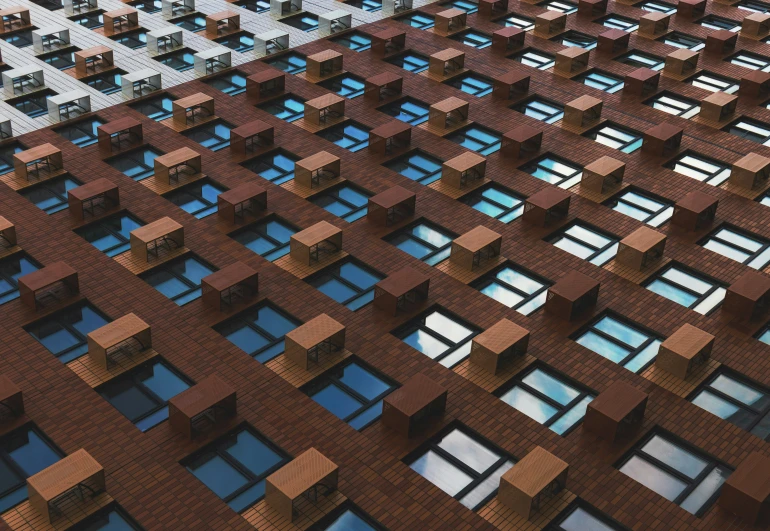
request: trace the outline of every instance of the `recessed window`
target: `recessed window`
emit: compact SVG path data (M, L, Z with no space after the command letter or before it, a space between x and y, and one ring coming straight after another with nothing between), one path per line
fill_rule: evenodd
M418 125L427 121L429 117L429 105L410 97L406 97L380 107L377 110L402 121L414 125Z
M717 493L732 471L714 459L667 434L656 429L652 434L640 441L617 467L621 472L693 514L699 515L715 501Z
M230 132L235 126L221 120L215 120L185 131L182 134L188 138L213 151L218 151L230 146Z
M660 70L665 66L665 61L663 58L634 50L616 58L614 60L624 64L638 68L648 68L655 71Z
M524 198L504 187L495 183L491 183L462 197L460 201L470 206L479 211L504 223L509 223L519 217L523 213L524 207Z
M77 15L69 18L69 19L77 24L89 29L94 29L104 27L104 21L103 16L104 10L100 9Z
M318 26L318 19L317 15L307 12L300 14L291 16L286 18L280 19L280 22L305 32L317 30Z
M317 85L332 91L342 97L352 99L363 95L365 86L364 79L352 74L346 73L324 81Z
M737 8L756 13L760 13L764 14L770 12L770 5L762 2L758 2L753 0L742 0L736 4L734 4Z
M48 111L47 104L47 99L58 94L54 91L49 89L43 89L29 94L18 97L5 100L5 102L24 114L31 118L35 118L47 115Z
M707 15L699 20L697 23L706 28L718 30L722 29L734 32L740 31L741 25L739 22L714 15Z
M579 344L635 373L639 372L651 364L657 355L662 341L655 335L645 330L626 319L612 313L608 313L592 323L573 339Z
M754 269L763 269L770 261L770 241L760 236L752 234L731 226L723 225L699 243L705 248L739 262L745 264Z
M265 363L284 353L284 338L287 333L299 326L301 322L267 300L257 307L240 313L223 323L216 326L215 330L235 345L261 363Z
M236 2L235 1L235 5L242 7L247 10L258 14L261 13L266 12L270 10L270 2L266 0L240 0Z
M646 101L644 104L669 114L687 119L691 118L700 112L700 102L669 92L663 92Z
M512 384L507 385L497 393L502 401L560 435L565 436L583 419L587 406L595 397L593 393L576 382L556 373L545 365L539 363L533 368L529 368L512 380Z
M205 29L206 25L206 21L205 16L198 13L193 13L173 20L172 23L183 29L193 32L196 32Z
M602 513L597 509L578 498L551 521L545 531L585 531L589 530L598 531L621 531L626 528L616 524L606 515Z
M485 34L474 30L468 30L451 36L450 39L460 42L464 44L478 49L482 49L491 46L492 42L491 36Z
M748 69L766 71L764 72L770 71L770 58L749 52L740 52L727 58L724 60L731 63Z
M419 73L428 69L429 63L429 58L426 56L413 51L409 51L386 59L385 61L389 63L402 68L410 72Z
M722 129L734 135L765 145L770 145L770 125L750 119L741 118Z
M658 12L666 14L671 14L676 12L676 6L668 3L656 1L645 1L634 5L637 7L645 11L652 12Z
M132 215L125 212L124 212L99 220L81 228L75 230L76 233L108 256L113 257L130 249L130 232L144 225L144 223L140 221Z
M296 227L275 216L269 216L268 218L238 230L229 236L267 260L273 261L289 253L290 237L298 231Z
M534 19L516 14L517 13L513 13L503 18L496 21L497 23L501 24L505 27L516 27L521 29L524 31L530 31L534 29L535 23Z
M619 238L578 221L570 225L567 229L559 231L547 240L556 247L561 249L598 266L602 266L616 255L619 242Z
M512 263L508 263L502 267L486 275L474 283L473 287L477 288L480 292L508 307L513 309L524 315L529 315L541 307L546 302L547 290L551 284L544 279Z
M176 189L164 195L164 197L187 212L199 219L201 219L217 212L217 198L225 189L208 179L203 179Z
M12 143L7 143L0 146L0 175L8 173L14 169L14 162L13 155L22 151L25 149L22 145L17 142L10 142Z
M242 166L257 174L262 178L278 185L282 184L294 178L295 162L301 159L297 156L282 149L278 149L261 156L257 157L241 163Z
M616 211L631 217L654 227L659 227L670 219L673 213L674 208L672 202L634 188L632 188L609 200L605 205Z
M574 30L570 30L551 39L552 40L568 47L577 47L590 50L595 48L598 42L597 38Z
M18 48L22 48L27 47L32 45L33 38L32 37L32 30L38 28L33 27L26 30L24 30L7 34L3 34L1 38L8 43L13 45Z
M463 91L463 92L477 97L482 97L491 93L493 89L493 80L484 76L471 72L470 72L451 78L443 83Z
M222 92L231 96L232 96L246 92L246 76L240 72L234 71L226 74L217 76L203 81L208 85L211 86Z
M305 280L312 286L339 303L354 311L359 309L372 301L374 297L374 285L386 277L357 260L348 258L327 268Z
M68 208L68 191L84 184L67 173L66 174L55 178L47 180L33 186L20 190L19 193L46 213L50 215Z
M190 387L192 382L163 360L157 357L109 381L96 389L100 395L133 423L140 431L144 432L164 421L168 418L168 400Z
M0 512L4 512L27 499L28 495L26 479L32 476L54 464L64 457L64 453L58 448L35 426L30 423L3 436L0 440L0 466L3 470L3 490L0 494Z
M117 503L112 503L107 506L74 525L69 531L142 531L142 529Z
M146 98L136 104L128 105L133 109L150 118L156 121L160 121L172 117L173 101L178 98L167 94Z
M367 209L368 199L372 195L361 188L346 183L325 190L309 199L311 202L333 214L351 223L367 215Z
M220 438L183 462L184 466L199 480L209 488L235 511L240 512L263 498L265 491L265 479L286 464L290 459L286 453L251 427L244 427Z
M435 308L425 312L394 331L393 334L410 346L446 367L451 367L459 363L469 356L471 348L471 340L480 330L456 316L440 308Z
M451 0L451 1L438 4L442 7L448 9L452 8L464 11L468 14L472 14L478 12L478 3L467 0Z
M309 531L386 531L386 529L357 507L348 501L343 503L306 530Z
M27 332L65 364L80 357L88 352L87 334L109 323L110 319L90 303L84 302L61 310L25 327Z
M257 106L257 108L269 113L278 118L288 122L292 122L304 117L304 105L305 99L292 94L288 94L279 98L273 99L267 102Z
M708 314L721 304L726 294L726 289L719 282L706 277L701 274L677 264L672 264L663 271L657 274L644 285L648 290L704 315Z
M361 52L371 48L371 38L369 35L356 31L352 31L331 39L329 39L330 41L350 49L357 52Z
M447 430L432 439L406 460L410 468L470 509L477 510L495 495L499 486L501 476L514 466L515 460L501 450L493 446L486 440L454 424Z
M414 181L427 185L440 179L443 164L441 160L421 150L414 150L414 151L385 163L384 166Z
M695 51L699 51L705 47L705 40L679 32L672 32L658 39L657 40L671 46L679 48L689 49Z
M627 32L632 32L638 29L639 25L638 21L625 17L612 14L614 15L609 15L594 21L595 22L607 27L614 29L618 29Z
M548 10L560 12L565 14L569 14L577 12L578 8L576 4L562 0L546 0L548 1L537 4L538 6L546 8Z
M398 21L421 30L426 30L434 27L434 17L432 15L418 11L415 11L406 15L395 18Z
M400 230L384 239L405 252L433 266L449 257L451 250L451 242L456 236L446 230L426 221L420 221L415 224Z
M114 41L131 49L137 49L145 47L147 44L146 30L141 30L109 37Z
M201 297L201 279L215 272L216 268L207 264L192 254L187 255L163 264L142 275L141 278L157 290L180 306L188 303Z
M370 128L353 121L348 121L322 130L316 134L340 147L353 152L357 152L369 146L369 132Z
M291 51L272 58L265 59L264 62L288 74L297 74L306 71L306 56L297 52Z
M81 50L77 47L68 47L68 48L49 53L47 54L39 55L38 58L51 66L60 70L65 70L75 66L75 62L74 53Z
M615 93L623 89L624 85L624 80L612 74L594 69L572 79L588 86L610 93Z
M159 12L162 10L162 4L161 0L138 0L127 3L130 5L141 11L151 14Z
M62 136L80 148L98 143L98 137L97 128L106 122L96 117L92 117L72 123L56 129L55 132Z
M730 166L724 163L701 156L692 152L687 152L666 164L665 167L684 175L714 186L718 186L724 182L729 178L731 171Z
M16 253L1 260L0 261L0 305L16 299L20 296L18 284L18 279L21 277L37 270L42 266L25 253Z
M513 60L534 68L544 70L553 67L555 63L555 56L551 54L532 48L527 48L508 57Z
M191 70L194 66L194 51L188 48L184 48L172 52L154 57L153 59L177 71L182 72Z
M605 123L600 126L591 130L583 135L584 136L602 144L625 153L633 153L642 147L643 140L641 133L625 128L613 123Z
M254 49L254 38L252 34L247 32L240 32L217 39L214 41L226 47L242 53Z
M59 10L63 8L62 2L59 0L32 0L32 4L33 3L51 11Z
M477 125L471 125L447 135L445 138L481 155L487 156L498 151L501 146L502 135L490 129Z
M382 0L349 0L344 3L347 5L361 9L368 12L376 12L382 10Z
M162 155L161 152L149 146L148 146L126 153L118 155L106 161L109 165L136 181L141 181L154 175L154 162L155 158Z
M739 90L739 81L705 71L697 74L688 81L691 85L713 92L721 91L729 94L733 94Z
M582 168L570 162L552 155L546 155L521 167L520 170L530 174L537 178L558 186L564 189L568 189L580 182L582 175Z
M123 70L119 69L113 69L111 71L86 78L81 79L80 81L85 83L94 89L104 94L114 94L120 92L122 88L121 83L121 76L127 73Z

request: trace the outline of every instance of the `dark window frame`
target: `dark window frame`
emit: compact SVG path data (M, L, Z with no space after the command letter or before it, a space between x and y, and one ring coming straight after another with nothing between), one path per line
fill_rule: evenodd
M391 242L403 234L407 234L412 239L416 241L420 244L431 249L431 252L421 258L417 259L427 263L428 260L450 248L451 248L451 242L439 247L427 241L410 234L411 230L417 226L424 225L433 230L452 240L459 236L455 233L425 218L421 218L393 232L392 232L383 237L386 242L396 247L396 245ZM411 254L402 251L411 256Z
M84 299L52 313L24 326L24 330L37 341L56 358L59 359L78 348L88 344L87 337L68 323L62 320L61 316L74 310L78 310L86 306L108 323L114 320L88 300ZM79 340L77 344L71 346L55 354L48 349L45 345L32 335L29 329L48 321L55 321L62 328ZM72 360L72 361L87 354L85 353Z
M673 261L657 271L642 283L641 286L646 287L657 280L670 285L677 289L684 291L697 298L691 305L685 307L692 310L709 297L713 293L720 288L726 288L724 283L706 274L696 270L679 262ZM711 284L711 288L702 295L686 286L665 278L662 275L672 268L676 268L686 274L704 282ZM704 315L709 315L716 311L724 302L721 301ZM653 293L675 304L683 305L664 296Z
M488 286L495 283L499 284L506 289L511 291L524 298L520 302L509 308L516 311L522 306L530 302L548 290L555 283L542 276L533 272L526 268L510 260L509 260L481 276L470 284L470 287L479 291ZM501 271L507 269L513 269L528 277L544 285L532 293L527 293L503 280L499 279L496 275ZM528 314L521 315L531 315L545 306L543 304Z
M403 342L405 338L420 329L435 339L449 346L449 348L439 355L431 359L438 363L452 354L465 344L469 342L482 331L479 327L442 306L435 304L390 332L394 336ZM442 315L472 332L460 341L456 342L425 325L425 320L435 312L442 314ZM465 358L452 365L454 366L462 362ZM417 351L424 355L424 353Z
M244 351L249 356L256 359L259 354L267 350L284 341L286 335L278 337L273 334L266 329L255 324L253 319L249 320L244 316L251 315L256 315L261 308L267 307L287 320L296 323L297 327L303 325L302 321L286 311L282 308L267 298L254 305L236 314L217 324L213 327L215 331L224 337L224 334L219 330L234 323L238 323L255 331L259 334L271 340L268 344L251 353ZM271 360L276 358L282 354L276 354ZM242 349L233 343L236 348ZM265 360L266 364L270 360Z

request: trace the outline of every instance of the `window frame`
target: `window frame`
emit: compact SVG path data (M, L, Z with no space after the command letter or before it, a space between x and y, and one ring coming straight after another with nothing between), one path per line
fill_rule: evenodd
M243 53L254 50L254 34L246 31L239 31L229 35L215 39L212 41L238 52ZM244 38L252 40L252 44L245 43L241 40Z
M256 221L229 233L228 236L236 242L244 246L245 248L269 261L274 261L287 254L288 251L280 256L271 259L266 256L289 248L290 242L282 243L265 232L257 231L257 227L266 226L271 222L276 222L294 231L296 235L301 229L283 218L275 214L271 214ZM247 232L253 233L275 245L272 249L266 252L265 255L260 255L235 238L239 235Z
M201 80L208 85L231 97L246 92L246 81L247 77L246 74L238 70L230 70L230 71ZM226 83L233 89L228 92L214 85L218 82L221 83ZM235 76L243 78L244 82L243 86L235 84L231 79Z
M571 503L547 524L543 531L567 531L560 525L578 510L581 510L597 520L614 531L630 531L627 527L621 524L611 517L602 512L579 497L574 499Z
M473 28L469 28L469 29L453 34L449 37L450 39L470 47L477 49L482 49L490 47L492 44L492 36L482 32ZM475 42L478 44L473 44Z
M584 258L563 249L561 250L577 258L601 267L605 265L613 259L615 254L600 264L595 264L593 261L614 246L618 245L621 239L605 230L597 227L578 218L545 237L544 240L555 246L556 242L566 238L580 245L595 250L590 256ZM574 227L579 227L584 230L594 233L600 236L611 240L610 242L601 247L597 247L593 244L579 239L573 235L567 234L567 231Z
M572 79L592 88L611 94L616 93L624 88L624 79L618 77L614 74L595 68L593 68L573 78ZM615 84L611 85L604 83L602 83L594 78L593 81L596 84L603 84L605 88L600 88L586 83L587 80L591 79L591 76L598 76L596 75L609 79L615 80Z
M0 260L0 281L5 281L12 287L8 291L0 292L0 306L4 305L17 299L20 297L18 281L11 276L3 274L3 266L7 263L11 263L12 262L17 264L23 259L28 261L39 270L45 267L41 264L28 253L23 250L1 257ZM15 292L17 296L2 302L1 298L12 294Z
M527 47L507 56L507 58L533 68L540 70L547 70L551 68L555 65L555 56L551 54L532 47ZM524 61L526 58L528 62Z
M526 200L526 197L504 186L497 182L493 181L475 189L459 198L458 199L461 203L465 204L487 216L506 224L512 223L522 215ZM512 199L518 201L514 206L510 207L498 202L494 199L483 195L488 190L494 190L501 194L506 195ZM502 210L502 212L496 216L492 216L484 212L470 202L475 200L477 205L479 201L485 201ZM522 211L506 222L501 219L513 214L518 210Z
M307 11L305 11L280 19L279 22L287 25L301 31L307 33L318 30L318 16L311 12ZM316 24L309 23L305 20L313 20Z
M435 22L435 18L433 14L428 13L418 10L414 10L406 14L393 18L397 21L420 30L426 30L434 27ZM413 23L414 18L415 16L422 17L428 21L424 22L421 22L417 24Z
M500 18L494 20L492 21L505 27L515 27L521 29L526 32L534 30L535 24L535 20L527 16L521 15L515 12L509 12L509 13Z
M370 198L374 195L367 190L348 181L326 188L307 198L308 201L342 219L352 224L366 216L368 209L368 202L358 206L352 203L339 195L340 190L349 189L360 195ZM349 208L350 210L345 214L341 216L335 214L322 205L315 202L324 198L331 198ZM348 219L355 217L355 219Z
M84 183L67 172L54 178L45 180L34 184L34 185L17 190L18 193L48 215L52 215L68 209L68 189L63 196L51 186L60 183L65 183L69 181L81 187ZM59 203L43 209L39 204L35 203L30 199L29 194L41 190L46 190L51 196L59 199Z
M80 81L86 84L95 90L106 95L117 94L122 90L122 86L120 83L116 83L116 77L125 75L127 72L122 69L116 68L109 71L96 74L85 78L81 78ZM101 83L105 86L101 88L97 88L97 83Z
M545 302L527 314L519 311L519 308L529 303L534 300L549 289L554 283L547 279L514 262L508 260L471 283L470 286L481 293L481 290L495 283L499 284L504 288L524 298L520 302L508 308L515 311L523 315L532 315L544 307ZM541 284L542 287L531 293L527 293L511 284L501 279L497 278L497 274L506 269L511 269ZM483 293L482 294L507 307L507 305Z
M610 121L605 121L581 135L598 143L624 153L630 154L635 152L641 148L643 139L642 133ZM624 141L612 136L604 130L608 129L615 134L619 133L635 137L629 141ZM612 141L620 142L622 146L615 147L598 140L599 135L607 137ZM638 144L636 148L626 151L636 144Z
M147 225L144 221L140 219L127 210L121 210L121 211L101 218L92 222L73 229L76 234L98 251L109 256L108 252L130 243L130 238L126 238L120 233L113 230L105 224L115 218L130 217L134 222L141 226ZM100 250L84 237L81 233L88 229L98 226L121 242L105 250ZM131 249L129 249L121 252L125 252Z
M704 247L711 240L715 240L721 244L735 249L740 252L750 254L750 256L741 263L756 270L762 270L770 264L770 256L768 256L766 261L760 265L756 267L750 264L755 260L759 258L770 246L770 239L764 237L750 232L729 223L722 223L702 239L696 244ZM737 234L738 236L752 240L761 246L758 251L754 251L740 247L736 244L717 236L724 230ZM738 260L711 249L708 250L731 260L738 262Z
M263 62L287 74L295 75L306 71L306 61L307 56L291 49L289 52L273 55L261 60ZM290 62L287 60L288 58L295 59L302 59L305 63L303 66L292 67Z
M618 29L630 33L639 30L639 21L625 16L614 13L611 13L592 21L595 23L613 29Z
M335 145L352 153L358 152L368 147L369 143L369 132L373 129L353 119L348 119L340 123L314 133L319 137ZM365 133L365 138L361 140L355 137L350 136L346 131L347 127L351 127L361 134ZM347 147L337 144L344 140L349 140L353 143Z
M429 58L423 54L415 51L411 49L407 49L395 55L385 58L384 61L412 73L417 74L427 70L429 66ZM421 64L412 69L405 67L407 57L408 58L412 58L420 61Z
M205 185L209 185L219 190L218 195L229 190L219 183L214 181L208 177L204 177L195 181L173 189L161 196L162 197L189 214L199 219L203 219L216 213L217 202L212 202L205 198L202 194L192 192ZM175 202L171 197L179 196L185 194L205 205L203 207L194 212L187 210L181 205ZM197 215L201 213L214 207L216 209L202 217Z
M172 110L166 110L161 104L157 103L167 98L172 104L173 109L173 102L178 98L169 93L162 93L164 94L155 95L145 98L135 103L128 104L128 107L157 122L164 120L172 116ZM145 110L138 110L144 107L153 107L159 110L150 114L146 114ZM161 113L154 118L152 116L157 114Z
M386 242L392 245L408 255L416 259L434 266L449 258L448 257L434 264L430 264L428 260L432 259L448 249L451 249L451 242L459 236L451 231L443 227L424 218L421 218L383 237ZM427 247L432 250L420 259L396 246L392 241L403 235L407 235L421 245ZM444 245L439 247L421 238L414 236L411 232L413 229L424 224L429 229L439 233L445 237L450 238L450 242Z
M466 94L480 98L488 95L492 93L494 88L494 80L476 72L469 70L452 77L442 82L444 84L452 87ZM468 81L472 81L471 86L479 85L479 88L471 92L463 88L469 85ZM482 86L482 84L487 86Z
M537 179L566 190L571 188L580 182L584 168L581 166L575 167L574 163L552 153L548 152L520 166L518 170L528 174ZM562 177L561 181L557 183L553 183L537 176L533 173L541 169L549 174L557 176L561 176L561 174L554 173L554 171L542 165L545 160L551 160L559 164L569 167L574 170L570 175Z
M215 119L194 127L187 129L180 134L204 148L214 152L222 150L230 146L230 136L225 137L221 136L215 132L218 125L228 128L228 133L237 127L222 119ZM210 139L215 139L216 143L210 146L206 146L201 142L192 137L202 133L207 134Z
M287 159L291 159L295 164L302 158L282 148L278 148L269 151L258 156L244 161L239 164L241 166L263 179L276 185L280 185L293 179L294 177L294 168L289 172L271 162L269 165L264 162L269 157L271 161L274 161L276 156L280 155ZM267 165L269 170L275 170L282 174L274 179L267 179L260 173L253 168L260 164Z
M384 114L400 120L411 125L415 126L428 121L429 115L429 105L417 99L410 96L406 96L376 108L376 110ZM419 116L411 112L403 110L403 105L409 103L421 109L425 110L425 114ZM403 120L398 116L404 115L415 116L410 120Z
M740 82L736 80L723 75L714 73L708 70L701 70L686 80L686 83L711 92L724 92L728 94L735 94L739 89ZM699 78L704 77L710 77L718 81L728 83L727 90L721 88L699 79ZM714 90L702 86L705 85L716 88ZM696 82L700 83L699 86Z
M676 173L703 183L718 187L728 180L731 170L731 166L715 159L710 157L704 156L691 150L686 150L667 162L662 166ZM675 169L678 164L692 169L694 171L705 175L705 171L697 168L690 164L681 162L689 157L695 160L716 166L719 166L717 170L709 174L702 180L696 178L692 176Z
M116 502L113 501L70 527L68 531L102 531L92 526L103 523L100 519L114 512L120 516L130 527L132 531L144 531L144 528L139 525L131 515Z
M362 78L350 72L345 72L317 83L317 85L347 99L354 99L364 95L365 80ZM361 89L356 89L346 86L345 82L352 81L361 85Z
M734 20L711 13L710 13L694 22L695 24L700 25L708 29L720 30L722 29L733 32L738 32L741 28L741 23ZM731 27L726 27L728 22Z
M312 274L304 279L306 283L329 298L342 305L354 312L359 310L371 303L373 299L373 295L371 300L354 309L347 306L365 297L370 293L374 293L375 286L364 289L337 272L343 265L352 264L372 276L376 276L380 277L378 282L385 279L386 275L377 270L360 260L349 255L344 258ZM319 287L313 283L325 277L330 277L356 293L343 301L338 301L329 295L323 293Z
M645 211L649 213L648 217L640 221L645 224L654 227L660 227L669 222L673 214L674 203L662 197L642 189L632 186L622 190L617 194L609 198L603 205L633 219L637 219L616 209L617 203L622 202L630 204L633 208ZM629 193L633 193L652 201L660 203L663 206L654 212L647 208L622 198ZM667 209L671 209L671 214L662 221L656 225L648 223L663 214Z
M112 40L130 49L135 50L143 48L147 46L146 39L146 30L142 29L136 29L138 30L122 33L109 37ZM133 45L127 44L127 42L139 43ZM140 35L144 35L144 40L141 39Z
M670 4L666 2L661 2L653 0L644 0L640 2L633 5L633 6L648 12L659 12L665 14L671 14L676 13L677 9L676 5ZM650 8L651 5L664 7L664 9Z
M292 93L288 93L260 104L256 105L256 108L288 123L291 123L304 117L304 104L307 100ZM290 101L303 104L303 111L297 111L286 106L286 102ZM282 111L274 112L269 109L282 109ZM288 116L284 117L279 116L284 113L288 113Z
M626 53L612 59L622 64L623 64L637 68L644 67L656 71L662 70L665 65L665 59L655 55L644 52L641 52L635 49L631 49ZM633 57L636 56L650 61L650 63L645 63ZM651 62L656 61L654 64Z
M53 131L69 141L73 144L81 149L98 143L98 135L96 128L107 123L98 116L94 115L87 118L66 123L64 126L53 129ZM87 137L87 140L77 143L63 133L73 129L82 133ZM94 122L100 122L95 128L94 126ZM87 124L89 124L87 128L80 127Z
M45 88L30 93L11 98L6 99L5 102L20 112L33 119L42 117L47 115L48 111L47 106L47 99L59 94L50 88ZM35 109L24 110L27 106L33 106ZM43 99L43 104L41 105L40 100L41 96Z
M672 261L647 279L641 285L657 296L696 312L695 308L708 298L712 294L720 288L727 289L724 284L710 276L677 262ZM685 306L676 301L658 294L649 289L648 286L656 281L661 281L698 298L689 306ZM686 286L665 278L662 275L673 268L675 268L687 275L695 278L703 282L709 283L713 286L702 295ZM703 315L708 316L717 310L723 303L724 299L716 304L716 305Z
M549 39L566 47L577 47L588 50L591 50L597 47L598 43L598 39L595 37L576 30L569 30ZM571 44L564 44L566 39ZM584 44L580 44L581 39Z
M705 40L695 36L679 31L673 31L655 39L658 41L670 46L678 48L687 49L694 51L699 51L705 48ZM694 46L687 45L685 40L698 41ZM668 41L677 42L674 44Z
M197 290L201 290L201 285L194 285L187 277L177 274L170 268L178 263L183 262L191 258L211 270L212 274L218 271L218 268L214 266L195 253L188 252L180 256L164 262L157 265L139 275L139 278L149 285L164 297L173 302L178 304L177 300L185 297L193 293ZM175 278L175 279L188 287L186 291L176 294L173 298L168 296L149 283L147 278L155 275L160 272L163 272ZM180 306L184 306L202 298L202 292L199 296L189 300Z
M473 123L450 133L443 137L447 140L451 141L471 151L487 157L497 152L501 149L503 136L495 130L482 125L478 123ZM467 135L470 132L478 132L490 136L496 137L496 141L490 142L482 141L472 136ZM472 149L463 144L469 140L482 145L482 149Z
M748 51L741 50L725 58L724 61L750 70L757 70L766 72L770 71L770 56L766 56ZM761 63L760 62L764 63L763 66L758 66L756 69L746 65L748 64ZM753 60L753 63L749 60Z
M296 324L295 328L301 326L303 322L273 302L269 299L264 299L256 304L248 308L229 317L213 326L214 331L220 334L224 339L259 363L267 363L284 353L282 352L277 354L268 360L260 361L256 358L264 352L285 340L285 334L282 336L276 336L265 328L254 323L254 319L248 319L248 316L253 316L258 315L259 310L266 307L278 314L285 319ZM271 341L268 344L250 353L245 351L235 344L227 339L221 329L231 325L235 323L243 325L240 329L246 327L251 329Z
M153 163L156 158L163 155L165 153L149 144L145 144L103 160L109 165L117 171L137 182L140 182L154 176L154 165L147 165L144 161L144 156L147 151L152 152L156 155L153 158ZM112 162L127 160L134 161L135 167L143 169L143 171L134 176L129 176L123 171L114 166ZM141 160L135 156L141 153ZM139 175L139 179L135 178Z
M464 319L453 312L439 305L433 305L427 309L390 332L394 336L406 344L405 338L418 330L423 331L435 339L445 344L450 345L448 349L435 357L430 359L440 364L442 360L449 357L461 347L466 344L472 341L473 338L482 332L480 328ZM434 313L438 313L467 329L471 331L471 334L465 337L461 341L456 342L429 327L425 323L426 319ZM463 362L469 356L466 356L447 368L450 369ZM422 355L428 357L428 355L407 344L408 347L413 349Z
M770 144L770 124L744 116L745 117L739 117L721 129L729 134L730 134L761 145L766 145ZM761 141L755 140L753 135L746 131L746 126L751 126L761 130L764 132L764 136ZM754 133L754 135L759 136L759 133Z
M349 511L358 517L371 527L373 531L389 531L385 527L359 508L349 500L346 500L324 516L319 520L308 527L305 531L327 531L331 525L335 523L340 517Z
M179 72L186 72L192 70L194 67L194 63L189 63L179 57L183 57L186 53L193 57L197 52L191 48L185 47L170 52L151 57L161 64ZM177 61L182 64L177 66L172 66L172 61Z
M12 140L1 145L0 146L0 175L6 174L14 170L14 160L13 155L29 148L16 140Z
M409 152L384 162L382 165L392 171L412 181L426 186L440 179L442 169L443 161L434 155L421 149L417 148L410 151ZM394 166L402 164L408 167L419 167L411 162L412 158L416 156L421 157L438 166L437 170L425 174L421 179L413 179L404 174L402 170L395 169Z
M85 352L76 358L67 362L62 361L61 358L80 347L88 345L87 334L83 334L71 325L62 320L61 316L73 311L87 307L109 324L114 320L88 300L84 299L82 300L53 312L24 326L23 329L36 341L53 356L66 364L88 354ZM29 328L39 327L43 322L55 321L60 327L79 340L78 343L71 346L57 353L53 353L50 349L33 335Z
M329 41L359 53L371 49L371 38L369 34L354 30L354 31L344 33L341 35L334 37L328 39ZM368 44L355 44L355 42L352 38L353 36L362 38L362 40L368 39L369 40Z

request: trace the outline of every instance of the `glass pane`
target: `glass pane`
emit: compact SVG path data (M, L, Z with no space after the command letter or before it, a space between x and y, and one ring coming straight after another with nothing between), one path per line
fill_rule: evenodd
M339 517L327 527L326 526L325 531L374 531L376 530L372 527L360 517L350 510L347 510Z
M496 463L500 456L483 445L477 442L466 434L459 430L455 429L444 437L438 444L438 446L471 468L480 473L484 472L491 466Z
M595 325L597 329L633 347L638 347L648 339L648 336L640 332L611 317L605 317Z
M652 456L689 477L694 478L705 469L707 463L681 447L657 435L656 435L640 449Z
M687 486L685 483L637 456L634 456L620 468L620 471L669 500L673 501Z
M321 390L311 396L311 398L338 417L338 418L343 419L358 410L363 404L352 396L345 392L334 384L330 384Z
M724 483L730 475L730 471L717 465L703 480L685 499L680 505L684 509L694 514L698 512L709 500Z
M595 352L616 363L620 363L632 352L619 345L591 331L588 331L576 340L577 343Z
M519 387L515 387L501 396L501 400L533 419L541 423L545 423L559 411L557 409Z
M413 470L433 483L452 497L472 482L472 478L451 464L433 451L428 451L410 465Z
M594 397L586 396L579 403L574 406L565 414L553 423L549 428L561 436L584 417L588 404L593 401Z
M668 283L658 280L656 280L647 286L648 289L662 296L680 304L686 307L690 307L697 299L696 296L675 287Z
M429 334L421 330L417 330L403 339L404 342L431 358L436 358L444 352L449 349L450 346L436 339Z
M147 374L139 380L163 400L167 401L190 386L162 363L156 363L150 368Z
M352 363L343 369L343 374L339 378L341 382L347 385L366 398L371 400L388 390L391 386L383 381L379 378L356 363Z
M578 391L555 378L538 369L536 369L521 380L526 384L561 404L565 406L580 395Z
M480 503L482 502L499 488L501 476L515 465L512 461L508 461L499 467L482 482L463 497L460 501L463 505L472 510Z
M434 312L425 318L425 325L431 329L452 341L458 343L472 334L472 331L446 316L438 312Z
M236 459L245 467L256 475L260 475L281 461L282 457L275 452L247 430L243 430L237 434L235 443L223 448L226 452Z
M512 307L524 300L524 298L516 293L494 282L479 290L484 294L509 307Z
M578 506L572 513L559 524L564 531L615 531L615 528L606 524Z
M756 389L723 374L717 377L710 385L712 387L734 398L747 405L753 406L757 409L762 409L770 402L768 395Z
M225 497L248 483L248 479L231 466L221 456L213 455L211 458L189 469L195 476L221 498Z

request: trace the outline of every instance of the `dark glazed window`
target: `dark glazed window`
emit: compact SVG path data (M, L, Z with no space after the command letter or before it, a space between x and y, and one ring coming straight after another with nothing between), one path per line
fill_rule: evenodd
M88 349L87 334L109 323L111 320L90 303L84 302L61 310L38 321L26 326L25 330L65 364L87 353Z
M214 329L235 345L261 363L265 363L278 356L284 352L284 335L299 326L301 322L270 302L264 302L257 307L243 312L216 327Z

